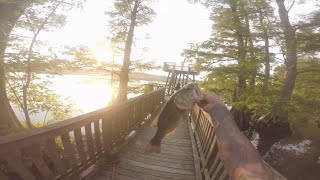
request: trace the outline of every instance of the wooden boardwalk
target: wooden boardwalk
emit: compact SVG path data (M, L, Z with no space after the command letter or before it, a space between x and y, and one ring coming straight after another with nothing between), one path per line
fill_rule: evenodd
M147 124L136 137L120 152L117 159L118 163L115 165L111 164L111 163L98 172L97 176L93 179L98 180L164 180L168 179L183 180L195 180L195 169L191 139L187 120L179 126L173 136L165 138L162 142L161 153L159 154L155 153L149 154L145 154L145 148L149 141L155 135L156 128L152 128Z

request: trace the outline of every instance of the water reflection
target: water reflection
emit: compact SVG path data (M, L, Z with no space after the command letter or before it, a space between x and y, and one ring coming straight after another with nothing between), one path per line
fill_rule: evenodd
M73 117L109 106L112 102L113 98L117 97L117 92L119 84L120 83L116 82L111 86L111 77L102 75L55 75L50 77L50 81L53 82L49 88L57 94L61 96L61 101L62 99L65 104L72 103L74 108L72 111L71 117ZM46 118L45 112L41 113L31 114L30 117L33 123L39 122L43 124L44 119L48 119L52 118L49 113ZM24 116L22 112L18 108L13 106L15 113L16 111L17 118L24 122ZM128 86L135 86L139 84L147 84L149 81L139 80L140 81L130 82ZM127 98L131 98L143 94L141 93L129 93ZM44 73L40 78L48 78Z
M112 94L114 90L111 86L110 82L108 77L104 76L70 75L66 75L62 76L55 76L52 80L53 83L52 88L55 92L64 98L69 98L70 101L74 102L76 108L80 110L84 113L99 109L105 107L111 103L112 99Z
M52 84L49 88L53 90L57 95L61 96L61 100L66 104L73 104L73 107L71 117L73 117L89 112L105 107L111 104L112 98L112 93L116 98L116 88L112 88L112 86L110 83L110 77L106 76L92 75L55 75L50 78ZM41 112L43 113L30 114L31 121L34 123L38 123L43 124L44 120L52 118L50 114L46 114L46 112ZM25 119L22 110L12 105L15 112L19 120L23 121L24 123ZM42 78L46 78L46 75L41 75ZM115 87L119 86L116 83L114 86Z

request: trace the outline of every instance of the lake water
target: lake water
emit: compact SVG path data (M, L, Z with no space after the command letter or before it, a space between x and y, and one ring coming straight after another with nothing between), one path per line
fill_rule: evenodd
M74 109L71 116L74 117L86 113L108 106L112 101L113 97L115 98L117 94L118 84L117 82L112 86L110 83L111 76L93 75L55 75L51 80L53 84L50 88L57 94L61 96L61 99L66 99L74 105ZM41 121L45 118L45 113L41 113L30 116L33 122ZM22 113L16 107L14 109L19 119L24 120ZM140 82L129 83L132 84L144 84L148 81L138 81ZM131 98L140 94L128 94L128 98Z

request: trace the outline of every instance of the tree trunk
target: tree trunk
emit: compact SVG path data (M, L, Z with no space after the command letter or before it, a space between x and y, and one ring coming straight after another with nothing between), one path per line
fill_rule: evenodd
M295 84L297 71L297 51L295 35L295 31L293 27L291 26L288 15L288 11L286 9L284 5L284 0L277 0L277 2L279 9L279 14L282 26L282 29L284 33L286 50L285 53L286 58L285 61L285 67L284 84L282 88L280 96L281 98L285 103L286 104L290 101Z
M296 68L297 64L297 49L296 45L295 32L293 27L291 26L288 15L289 12L285 9L284 0L276 0L279 10L278 10L281 22L285 40L285 66L284 83L281 90L278 102L275 105L269 117L265 118L264 123L267 123L267 126L256 125L256 129L259 133L260 139L258 146L259 152L263 155L271 148L274 143L292 134L288 120L288 112L287 107L289 104L291 98L295 83L297 70Z
M249 60L250 65L249 74L250 72L249 79L249 89L251 94L254 93L255 89L254 90L255 86L257 73L258 73L259 65L257 61L256 54L254 49L254 45L252 37L250 28L250 24L249 15L246 9L246 7L242 6L241 5L241 10L243 11L245 22L245 35L248 42L248 49L250 57L248 58Z
M31 3L31 0L23 1L13 1L5 1L0 3L0 20L1 24L0 29L0 135L7 134L10 129L14 129L22 127L20 123L14 113L8 99L6 91L6 82L4 66L4 62L5 50L12 30L15 24L21 15L25 10Z
M31 60L33 57L33 49L36 42L37 38L39 34L47 23L50 18L54 14L57 9L63 2L63 1L60 2L58 2L53 8L50 13L43 21L37 30L34 30L34 35L31 43L29 47L27 62L27 67L25 73L26 77L26 81L24 85L23 86L23 110L26 121L28 128L33 128L34 126L33 127L29 114L28 100L27 102L28 97L28 93L32 79L32 64ZM32 24L29 25L32 26Z
M246 88L246 78L245 73L240 70L244 67L246 58L246 47L244 41L244 28L243 28L241 23L240 18L237 11L237 1L235 0L231 0L229 6L230 4L231 12L232 10L233 19L236 29L235 29L237 37L238 53L238 69L239 67L238 83L236 93L236 98L240 97L244 92Z
M264 21L263 14L261 9L259 9L259 19L260 27L261 25L263 32L263 36L264 42L265 48L264 46L265 52L264 51L265 55L264 57L265 67L265 72L263 82L263 87L262 91L265 96L267 92L268 94L268 88L270 76L270 57L269 44L268 29L263 21Z
M231 9L233 18L233 23L234 23L236 28L235 28L237 40L238 52L238 67L239 71L238 76L238 83L236 88L235 91L233 99L234 102L240 101L244 97L246 89L246 81L247 77L245 72L240 70L245 67L246 55L247 54L246 47L244 40L244 35L245 31L241 23L240 18L237 11L237 1L235 0L230 0L229 5ZM232 107L231 111L234 117L234 119L240 130L244 131L248 129L249 127L249 120L250 116L248 113L247 108L243 106L244 107Z
M141 0L135 0L135 2L134 7L131 14L131 20L130 27L128 32L125 46L123 63L120 74L120 79L118 96L117 97L117 101L119 102L127 100L127 95L129 76L129 71L131 52L134 34L134 30L136 25L136 21L138 9L140 1Z

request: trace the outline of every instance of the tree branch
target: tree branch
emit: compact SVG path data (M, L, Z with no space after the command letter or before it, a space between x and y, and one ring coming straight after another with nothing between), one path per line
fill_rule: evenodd
M36 32L33 26L32 25L31 21L29 17L26 13L23 14L26 16L27 22L33 33L34 35Z
M295 3L295 1L293 1L293 2L287 10L288 14L290 10L291 10Z
M5 79L10 88L13 93L21 108L23 109L23 105L20 99L17 94L17 93L10 83L6 77L5 78Z

